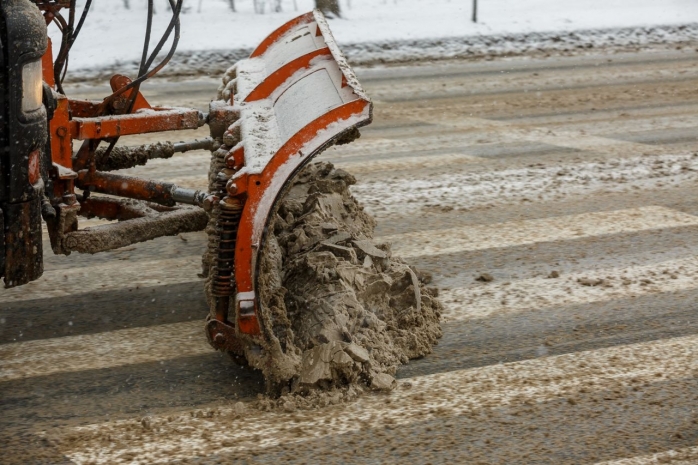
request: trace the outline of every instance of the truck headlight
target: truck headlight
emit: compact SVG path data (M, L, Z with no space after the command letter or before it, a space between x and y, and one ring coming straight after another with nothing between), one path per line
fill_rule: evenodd
M38 60L25 64L22 70L22 112L31 112L39 109L42 105L42 65L40 60Z

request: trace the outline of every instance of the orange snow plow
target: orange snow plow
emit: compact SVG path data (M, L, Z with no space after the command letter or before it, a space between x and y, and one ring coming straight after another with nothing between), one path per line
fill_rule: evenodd
M290 21L269 35L249 57L228 69L217 101L212 102L208 115L192 109L151 106L139 90L142 83L154 75L170 60L177 44L182 0L175 2L169 27L155 50L145 48L137 77L115 75L110 81L112 93L99 101L74 100L65 95L62 84L68 53L83 24L87 11L76 21L74 0L4 0L0 6L0 112L0 247L0 274L8 288L39 279L43 270L41 220L46 222L54 253L68 255L72 252L93 254L164 236L207 229L210 240L204 259L204 275L208 276L206 289L212 315L207 324L207 334L212 345L219 350L238 352L241 337L260 338L259 257L274 208L293 176L328 146L352 140L358 135L357 128L372 122L372 105L335 42L322 14L317 10ZM174 153L203 148L213 151L208 192L182 188L174 184L122 175L118 171L147 163L148 159L173 157ZM175 144L165 142L135 147L117 146L119 136L195 128L210 125L211 138ZM55 56L46 29L53 22L63 31L63 40ZM116 222L80 229L79 217L96 217ZM159 53L170 35L173 43L165 58L155 65ZM74 141L82 141L74 152Z
M289 181L305 165L328 146L338 141L353 137L357 127L370 123L372 105L334 41L322 14L316 11L292 20L267 37L247 60L240 61L227 72L221 101L212 103L211 114L228 114L220 119L232 121L223 134L226 143L216 152L224 165L215 178L220 187L215 193L221 197L215 214L222 239L216 253L211 286L216 317L209 322L209 337L216 348L232 350L236 345L235 330L248 335L259 335L257 283L259 270L259 254L275 204ZM235 325L229 324L229 309L233 303Z

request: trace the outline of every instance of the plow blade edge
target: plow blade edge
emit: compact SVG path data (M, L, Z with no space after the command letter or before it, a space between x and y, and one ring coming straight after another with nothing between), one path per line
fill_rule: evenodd
M212 134L219 128L224 142L224 168L214 177L218 180L221 210L229 209L228 220L219 222L220 239L216 264L213 268L214 296L221 296L216 305L215 318L218 323L233 323L239 336L256 337L261 334L257 285L262 245L277 203L292 178L319 153L335 143L350 140L355 136L358 127L370 124L372 117L372 105L334 40L323 15L317 10L290 21L269 35L247 59L241 61L228 70L219 94L220 100L211 104ZM236 228L234 240L220 231L234 223ZM213 342L217 336L221 343L227 336L219 332L209 335ZM225 344L215 344L221 349Z

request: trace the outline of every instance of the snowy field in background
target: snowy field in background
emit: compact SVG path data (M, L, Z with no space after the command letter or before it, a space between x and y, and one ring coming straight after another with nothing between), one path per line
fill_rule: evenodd
M447 38L489 36L493 35L617 28L640 26L673 25L698 22L698 0L479 0L478 25L470 22L472 0L340 0L344 18L331 20L330 25L339 44L360 44ZM184 0L186 13L181 16L182 30L178 51L190 56L217 50L241 50L253 48L268 34L286 21L313 8L314 0L282 0L282 12L254 13L252 0L236 0L237 14L230 11L227 0ZM139 58L145 29L146 13L146 0L130 0L131 10L125 9L121 0L95 0L86 24L71 52L70 71L110 67L118 63L131 63ZM157 40L170 18L164 0L156 0L157 12L155 16L153 38ZM58 30L51 28L54 41L59 38ZM80 6L85 0L78 0Z

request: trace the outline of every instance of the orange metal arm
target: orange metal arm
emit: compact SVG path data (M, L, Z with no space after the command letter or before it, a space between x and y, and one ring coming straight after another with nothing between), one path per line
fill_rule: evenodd
M176 108L156 108L152 109L133 114L87 118L73 118L70 122L70 133L73 139L83 140L92 139L103 139L127 135L187 129L196 129L204 124L203 114L197 110Z

